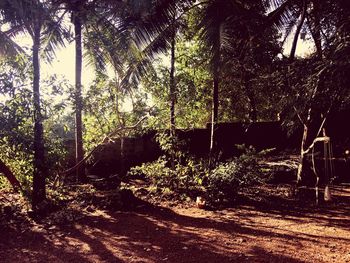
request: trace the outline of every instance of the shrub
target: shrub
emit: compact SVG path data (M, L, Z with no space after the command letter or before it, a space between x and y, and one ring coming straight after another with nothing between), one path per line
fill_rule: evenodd
M143 175L148 178L155 189L163 193L168 192L174 192L180 194L194 195L200 191L203 191L202 187L203 179L207 173L207 169L205 163L190 156L187 151L184 150L186 145L184 141L180 140L175 136L171 136L166 132L161 132L157 134L157 140L161 149L165 153L159 159L153 162L144 164L140 166L132 168L130 174L133 175Z
M206 168L201 162L197 161L190 157L185 157L187 158L181 162L183 163L176 162L174 169L172 169L170 164L166 156L162 156L156 161L131 168L129 175L142 175L146 177L150 182L153 187L159 192L170 191L180 194L184 193L190 195L204 190L202 188L203 178L206 173Z
M230 202L234 201L237 195L238 191L242 188L258 184L264 181L264 175L257 161L258 157L254 150L250 149L245 153L240 156L235 158L230 161L219 164L216 168L212 170L207 179L206 190L207 188L207 197L209 202L214 204L217 203L221 203L225 201L229 201Z

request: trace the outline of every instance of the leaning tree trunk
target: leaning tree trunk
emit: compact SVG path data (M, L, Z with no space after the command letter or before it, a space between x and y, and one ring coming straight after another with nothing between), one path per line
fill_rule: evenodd
M81 81L82 73L82 26L81 21L77 13L73 13L74 17L75 41L75 48L76 54L75 59L76 63L75 70L75 125L75 140L76 164L78 164L84 157L82 134L83 125L82 122L82 97L81 93L82 87ZM85 168L82 164L76 171L76 175L78 180L82 182L86 181Z
M22 189L20 184L16 177L12 172L8 166L0 159L0 174L2 173L8 180L12 186L15 191L22 190L20 191L24 190Z
M34 163L33 184L32 203L34 210L38 204L45 200L46 196L45 181L46 177L47 169L45 162L45 154L43 134L42 116L41 112L40 95L40 67L39 54L41 42L40 41L41 29L41 25L37 24L34 28L33 43L33 72L34 76L33 81L33 93L34 115Z
M290 55L290 60L293 61L295 57L295 54L298 40L300 32L305 20L307 11L307 5L306 0L303 0L302 9L301 17L296 29L296 30L292 44Z

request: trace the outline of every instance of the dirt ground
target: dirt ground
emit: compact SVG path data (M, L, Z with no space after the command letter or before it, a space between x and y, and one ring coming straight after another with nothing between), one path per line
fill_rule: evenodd
M296 202L289 198L288 189L275 185L266 187L269 194L265 196L266 190L259 188L251 191L251 198L247 198L234 207L216 211L209 211L196 208L194 203L181 204L163 203L156 205L145 202L130 211L111 211L88 207L67 215L67 211L61 217L72 217L57 224L45 222L37 222L24 218L17 219L14 215L3 216L0 222L0 262L350 262L350 185L337 186L332 189L334 195L333 202L316 206L310 203Z

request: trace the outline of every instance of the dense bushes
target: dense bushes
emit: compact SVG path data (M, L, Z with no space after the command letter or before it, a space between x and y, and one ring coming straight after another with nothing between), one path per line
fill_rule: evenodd
M208 178L206 188L206 194L209 201L213 203L220 203L224 201L233 201L236 197L239 189L260 183L264 182L264 174L260 167L258 163L258 156L254 150L250 149L240 156L233 159L229 161L221 163L214 169L210 172Z
M198 192L202 190L203 178L206 172L206 170L201 163L195 161L191 158L187 159L183 164L176 163L174 169L173 169L164 155L157 160L150 163L146 163L141 166L135 167L131 169L131 175L144 175L150 182L156 191L161 192L165 192L170 191L178 193L185 193L189 194L192 192Z
M209 169L209 159L203 159L200 160L190 156L178 148L171 153L174 158L173 162L168 155L171 148L168 143L164 144L167 146L164 156L153 162L144 164L140 166L132 168L130 174L133 175L142 175L148 179L151 185L152 190L161 193L169 193L186 194L193 198L197 195L205 196L208 202L215 205L224 202L231 202L235 200L239 189L261 183L265 180L265 176L258 162L259 155L252 148L244 149L244 153L240 156L224 162L218 163L214 169ZM161 139L164 140L164 135Z

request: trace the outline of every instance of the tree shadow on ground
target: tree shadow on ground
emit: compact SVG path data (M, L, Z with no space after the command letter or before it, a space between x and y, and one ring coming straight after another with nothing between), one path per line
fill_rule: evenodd
M278 218L280 217L289 218L296 222L302 223L315 222L325 226L336 227L338 228L349 229L350 221L350 190L340 186L333 186L332 189L333 194L331 202L326 202L321 197L317 206L315 202L315 193L314 189L310 189L308 196L303 196L299 199L295 198L287 198L283 196L277 196L262 192L259 193L260 200L243 196L241 198L236 206L237 207L248 206L255 210L263 213L267 217L274 217ZM323 190L320 191L320 196L323 197ZM246 216L250 216L249 212Z
M0 256L3 262L12 262L16 261L27 262L40 261L51 262L174 262L236 262L245 259L249 259L253 262L281 262L289 260L289 257L281 255L275 258L269 253L262 253L263 249L250 251L248 255L241 251L241 242L234 241L239 237L250 235L271 235L266 231L258 231L248 227L240 226L238 222L221 222L205 218L198 218L180 215L166 208L148 205L131 212L110 212L99 215L87 215L75 225L60 226L58 230L52 231L38 231L30 230L23 232L9 227L1 229L2 233L7 233L0 238ZM203 233L210 232L223 232L231 237L231 242L220 241L217 236ZM288 236L280 235L279 238L288 239ZM287 262L299 262L298 260Z
M12 225L0 226L0 257L2 262L99 262L240 262L244 261L253 262L304 262L296 256L274 250L269 250L263 242L275 241L279 244L287 244L291 248L304 249L305 244L316 243L322 247L330 242L336 242L348 243L350 239L339 237L329 237L323 239L318 234L300 233L286 229L281 230L278 226L265 225L264 218L287 219L293 224L301 224L311 222L342 228L349 223L349 210L346 206L305 207L289 204L281 206L278 202L271 206L260 203L239 206L222 211L214 212L203 211L203 214L190 216L177 213L171 209L153 205L141 200L136 199L135 207L130 211L97 211L86 214L80 211L83 216L79 221L68 225L60 225L53 229L40 229L32 228L23 230Z

